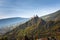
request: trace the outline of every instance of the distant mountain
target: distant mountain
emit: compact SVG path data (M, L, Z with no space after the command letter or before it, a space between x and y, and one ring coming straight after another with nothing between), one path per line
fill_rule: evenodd
M0 27L7 26L19 23L23 23L27 21L29 19L27 18L23 18L19 17L16 17L12 18L0 19Z
M12 18L0 19L0 34L3 34L15 28L16 26L17 24L17 26L23 23L24 23L30 19L27 18L16 17Z

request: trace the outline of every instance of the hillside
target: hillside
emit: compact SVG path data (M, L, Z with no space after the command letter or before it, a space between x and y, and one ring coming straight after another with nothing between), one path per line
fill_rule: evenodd
M30 39L30 40L36 40L36 39L40 39L40 38L48 38L48 37L51 37L52 40L52 37L55 38L56 40L60 40L60 21L59 18L60 18L60 11L58 11L52 14L49 14L49 15L43 17L38 17L38 16L36 16L30 19L30 20L22 24L21 24L14 29L6 33L6 34L3 35L3 36L1 36L2 38L1 39L3 39L3 40L24 40L25 37L28 37L28 39ZM48 18L44 19L44 17L48 17ZM49 16L49 17L48 16Z

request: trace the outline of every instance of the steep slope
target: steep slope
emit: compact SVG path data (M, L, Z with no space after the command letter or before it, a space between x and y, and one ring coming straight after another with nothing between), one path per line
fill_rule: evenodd
M26 35L30 40L34 39L35 40L37 37L37 39L42 38L53 37L57 38L58 39L60 39L60 38L59 38L56 37L60 37L60 29L59 31L60 27L59 24L60 26L60 19L59 21L60 15L60 11L58 11L52 14L50 14L41 18L41 17L36 16L32 18L28 21L22 24L21 24L11 31L7 32L4 36L3 34L3 39L7 38L9 40L23 40L21 39L25 40L24 39ZM47 18L45 18L46 16ZM49 16L50 17L48 17L48 16ZM58 36L58 34L59 34L59 35Z
M12 40L16 39L14 40L22 40L25 35L26 35L31 39L30 37L34 36L34 40L37 35L39 37L37 38L44 37L54 36L54 37L58 35L56 35L56 31L59 27L60 28L59 24L60 26L60 22L58 20L54 21L50 21L52 20L45 22L47 21L45 21L37 16L35 17L34 17L25 23L20 25L13 30L5 34L5 37L6 35L8 39Z
M11 37L17 38L19 36L21 36L21 37L24 36L24 33L26 36L27 32L29 33L33 32L34 33L33 31L40 29L41 29L42 32L42 27L43 29L44 25L46 22L37 16L35 17L34 17L25 23L21 25L20 25L16 28L10 32L7 33L9 34L4 34L10 37L9 38L11 39L9 40L13 40L13 38ZM20 32L23 33L20 31L24 30L24 32L22 36L18 34L20 34ZM30 30L30 28L31 28L31 29ZM9 36L9 35L10 35L11 36Z

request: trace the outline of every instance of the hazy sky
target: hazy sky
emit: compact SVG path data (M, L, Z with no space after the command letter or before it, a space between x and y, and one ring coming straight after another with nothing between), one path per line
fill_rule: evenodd
M52 13L60 9L60 0L0 0L0 18L4 18L13 17L24 17L28 18L34 16L35 15L42 16L47 14Z

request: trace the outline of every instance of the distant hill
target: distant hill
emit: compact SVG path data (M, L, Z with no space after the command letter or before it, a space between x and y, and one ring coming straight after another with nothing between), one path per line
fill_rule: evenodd
M16 27L16 25L22 24L23 23L29 20L28 18L23 18L19 17L16 17L12 18L0 19L0 34L3 34L11 30Z
M29 18L24 18L18 17L14 17L12 18L0 19L0 27L3 26L1 27L6 26L18 23L23 23L27 21L28 19Z

